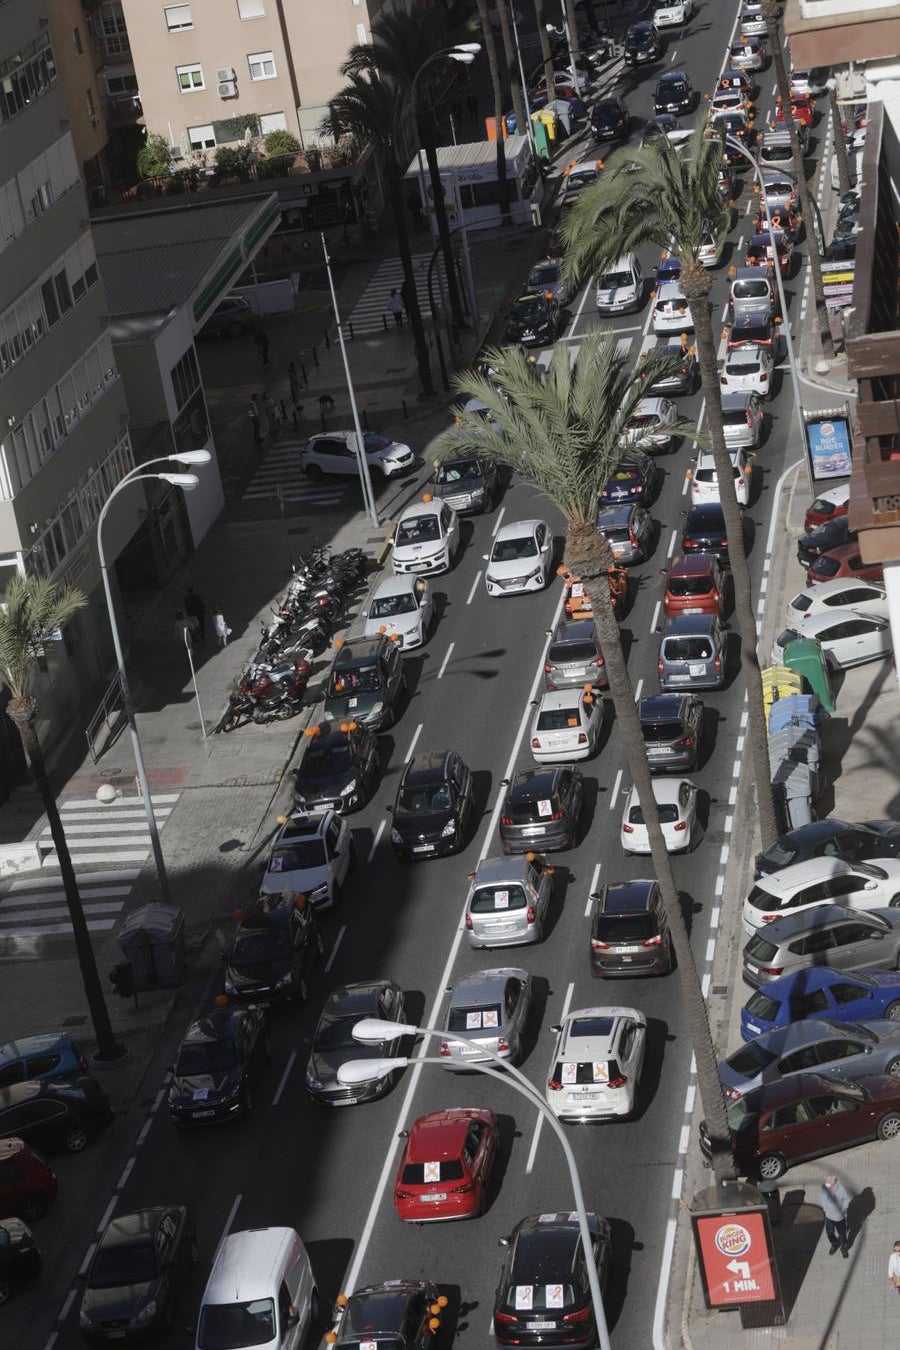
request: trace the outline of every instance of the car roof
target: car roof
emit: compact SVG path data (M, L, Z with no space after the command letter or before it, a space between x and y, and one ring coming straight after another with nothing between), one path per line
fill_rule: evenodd
M701 634L708 635L717 627L717 622L714 616L705 614L690 614L682 613L674 615L667 620L663 637L682 636Z
M836 836L846 830L862 828L859 824L850 823L836 818L828 817L815 820L779 836L773 843L788 847L805 847Z
M584 690L579 686L560 690L546 692L540 697L537 707L537 713L548 711L570 711L577 708L581 703L584 696Z
M731 280L732 288L736 282L760 281L772 282L772 273L770 267L748 266L737 267Z
M398 525L406 520L428 515L439 515L444 505L440 499L433 499L427 502L421 500L412 503L404 509L398 520ZM533 299L533 295L528 295L527 299Z
M44 1053L50 1050L70 1048L73 1044L70 1034L59 1032L53 1033L39 1034L19 1037L13 1040L0 1044L0 1061L14 1060L28 1055Z
M605 916L614 915L619 916L643 913L650 909L653 895L657 884L655 880L635 879L629 881L607 885L601 895L599 903L600 910Z
M561 1262L557 1269L563 1283L567 1281L578 1246L580 1235L577 1215L573 1213L547 1213L522 1219L511 1236L511 1255L508 1278L514 1279L518 1261L531 1263L520 1272L532 1279L537 1272L534 1263L536 1258L540 1258L540 1282L544 1282L546 1276L555 1270L548 1271L547 1260ZM599 1232L600 1223L596 1214L590 1211L587 1215L590 1232Z
M657 304L663 301L679 299L687 301L681 289L679 282L675 281L667 281L660 284L657 291Z
M658 83L661 84L668 83L672 83L676 81L687 81L687 76L684 70L678 70L667 72L660 76Z
M353 983L335 988L329 995L323 1008L323 1014L330 1017L339 1016L363 1015L371 1012L377 1008L379 995L390 982L385 980L370 980Z
M345 1341L377 1343L377 1339L386 1338L397 1339L402 1331L411 1299L420 1292L428 1294L434 1289L430 1282L398 1279L358 1289L349 1296L341 1324L339 1344Z
M731 351L726 354L726 364L733 365L749 364L760 361L767 352L765 347L755 341L747 341L736 345Z
M864 969L853 969L843 970L819 966L814 966L790 972L771 981L766 985L763 992L771 997L777 1002L785 1002L795 993L795 986L799 986L799 992L808 993L825 987L833 983L848 980L862 983L868 987L874 973ZM878 972L880 984L885 975L893 975L898 986L900 986L900 972Z
M598 173L602 163L597 157L593 159L576 162L569 165L563 171L564 177L566 178L574 174L584 173L590 171ZM558 264L562 261L557 258L550 260L544 260L556 262ZM542 265L539 263L533 265L536 266Z
M507 791L507 797L510 802L521 802L541 799L555 794L558 789L558 782L562 769L558 766L549 766L544 768L520 771L512 780Z
M820 612L814 612L804 617L801 621L802 626L800 636L806 637L815 635L826 630L835 624L860 619L876 625L887 625L887 619L871 614L859 614L850 607L846 608L833 608Z
M721 399L721 403L723 410L732 411L744 408L752 401L754 396L752 391L744 390L739 391L728 391L722 394Z
M708 502L693 506L688 513L687 524L702 524L707 521L722 521L724 526L724 512L720 502Z
M342 668L349 667L355 664L370 663L386 648L391 645L384 634L378 634L371 637L355 637L344 641L342 646L336 652L333 663L336 668Z
M517 521L503 524L494 537L494 542L510 539L518 539L534 533L537 527L545 522L536 518Z
M648 415L653 414L662 415L670 401L661 396L640 397L633 415Z
M639 716L641 720L652 721L668 720L682 711L684 704L690 701L691 696L683 693L661 693L641 700L639 706Z
M153 1238L160 1220L167 1211L165 1206L157 1206L138 1210L124 1215L118 1215L110 1220L100 1240L99 1247L103 1248L118 1247L146 1243Z
M709 469L715 467L715 457L713 451L701 451L698 457L697 464L697 469ZM733 466L737 467L739 460L744 454L744 450L741 448L728 451L729 457ZM723 397L723 408L725 405L725 401Z
M420 786L437 782L443 782L447 776L447 761L451 751L426 751L418 752L404 770L402 781L404 786L409 787Z
M860 547L858 539L857 541L839 544L825 551L821 556L826 556L835 560L841 562L848 558L860 553ZM874 566L876 564L863 563L864 567Z
M455 1160L459 1155L472 1119L470 1111L464 1108L437 1111L421 1117L415 1122L409 1134L406 1149L406 1160L412 1162Z
M330 822L331 812L305 814L299 813L292 814L279 831L274 843L282 843L300 839L314 839L322 836L326 826Z
M776 896L792 892L797 888L842 875L846 875L853 871L853 865L843 859L835 857L822 857L810 859L791 865L759 878L755 885Z
M217 1303L234 1303L236 1299L246 1302L270 1298L272 1294L272 1271L284 1264L297 1239L293 1229L285 1227L270 1227L229 1233L223 1238L218 1248L204 1296L204 1304Z
M594 640L596 636L596 626L593 618L581 618L579 619L563 619L559 622L553 635L551 646L560 643L579 643Z
M182 1046L235 1040L245 1014L249 1009L228 1006L214 1009L193 1021L188 1027L182 1041Z
M829 1076L808 1072L792 1073L782 1079L777 1079L752 1089L743 1094L742 1100L753 1111L764 1110L802 1098L829 1092L835 1087L835 1080Z
M418 578L413 574L390 574L383 577L373 591L370 600L378 598L398 595L414 591Z
M815 501L826 501L831 503L840 504L849 500L850 490L850 482L816 493Z
M717 560L714 555L700 551L695 553L690 553L671 560L668 566L668 577L687 577L710 576L714 573L717 567Z
M882 582L869 580L861 577L846 576L838 577L802 589L797 595L807 596L814 601L826 599L831 595L844 593L849 589L857 587L863 590L871 590L886 599L886 591Z
M530 879L531 864L526 855L517 854L506 857L487 858L479 864L473 878L473 886L488 885L510 882L523 882Z
M769 922L756 935L779 946L803 934L847 920L864 920L873 916L889 921L897 916L894 910L870 910L862 912L841 905L819 904L790 913Z
M664 777L654 776L652 780L653 795L657 804L678 804L679 796L682 785L690 780L676 777ZM639 804L639 795L636 786L631 786L626 803L626 807Z
M524 982L528 980L528 973L523 968L499 967L472 973L460 979L453 989L450 998L450 1007L466 1004L502 1002L506 984L510 978L516 978Z
M596 519L598 529L602 518L603 526L610 526L618 524L626 524L637 508L634 503L622 502L601 505L598 511Z

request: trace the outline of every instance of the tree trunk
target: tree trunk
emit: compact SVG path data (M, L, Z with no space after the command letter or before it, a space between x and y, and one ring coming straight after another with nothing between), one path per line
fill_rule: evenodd
M6 711L16 725L39 792L55 848L68 909L83 986L98 1046L98 1057L102 1060L112 1060L124 1053L114 1037L75 874L58 808L48 777L41 747L35 728L36 707L32 698L12 699Z
M749 563L744 546L742 510L737 501L730 451L725 447L716 343L713 337L708 299L711 283L710 273L699 262L683 262L680 280L681 288L689 302L693 320L709 436L729 545L729 565L733 581L735 614L741 642L741 658L748 699L748 736L755 787L760 831L764 847L778 835L771 782L767 729L757 645L758 636Z
M456 259L453 250L443 190L438 165L434 133L434 120L429 114L427 119L431 124L428 134L422 138L428 167L440 246L444 262L448 299L454 326L458 329L466 326L465 315L459 289Z
M534 5L537 23L537 28L548 95L554 84L554 67L550 37L546 29L546 23L544 5L544 0L534 0Z
M401 170L396 163L387 168L391 205L393 213L398 246L404 277L402 296L408 319L412 329L419 375L423 393L428 396L434 394L428 349L419 306L406 220L406 208L403 193L403 179Z
M662 832L633 685L625 662L618 623L614 615L607 578L608 560L606 544L591 526L569 523L566 564L579 576L590 599L604 657L610 693L631 778L638 795L649 836L652 864L667 915L677 962L679 985L688 1033L696 1061L698 1085L712 1149L712 1162L717 1181L735 1176L724 1102L706 1008L684 917L681 898L674 879L671 860Z
M577 79L581 62L580 41L575 12L574 0L564 0L565 13L568 28L573 77Z
M478 9L488 60L494 99L494 112L499 205L502 224L509 227L512 223L510 208L503 130L503 113L502 84L498 53L493 31L488 14L487 0L477 0Z
M499 0L498 7L505 58L508 72L513 108L515 113L517 134L523 137L527 136L527 116L515 48L513 40L507 4L509 0Z
M850 191L851 187L844 129L835 89L830 89L828 93L829 107L838 173L839 187L839 194L842 198Z
M818 238L814 220L812 200L806 178L804 161L794 121L791 115L790 90L778 28L778 0L765 0L763 11L766 18L769 43L772 50L778 92L781 98L786 127L789 132L794 168L797 179L801 210L806 227L806 236L819 335L823 354L828 360L834 357L834 348L822 276ZM789 315L783 315L784 322L789 323Z

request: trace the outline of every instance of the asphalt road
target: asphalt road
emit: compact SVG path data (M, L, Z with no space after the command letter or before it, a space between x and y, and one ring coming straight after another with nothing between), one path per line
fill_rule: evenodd
M558 584L535 597L490 600L483 589L483 559L500 512L464 524L465 551L451 574L436 581L441 617L425 650L405 658L412 695L399 723L383 739L391 760L374 798L352 821L361 866L343 906L327 920L328 960L306 1009L272 1018L274 1057L252 1118L233 1126L177 1135L163 1112L154 1116L123 1191L120 1209L172 1200L187 1203L197 1219L202 1260L183 1298L176 1328L159 1344L184 1347L217 1242L225 1230L281 1223L297 1227L308 1245L320 1287L328 1300L345 1287L400 1276L429 1276L451 1295L446 1337L474 1347L490 1344L493 1295L502 1257L496 1241L526 1215L571 1207L571 1193L556 1141L512 1090L476 1075L450 1076L434 1066L407 1072L386 1100L358 1108L331 1112L308 1101L303 1080L310 1039L322 1001L337 983L385 975L404 987L412 1018L438 1020L446 1003L445 988L467 972L495 965L523 965L534 975L538 994L523 1071L542 1088L553 1043L549 1027L569 1008L612 1003L638 1006L648 1016L649 1036L636 1116L627 1122L569 1129L589 1205L611 1220L615 1256L607 1308L614 1347L650 1346L657 1289L665 1276L664 1236L681 1155L690 1058L675 976L603 986L589 975L586 905L596 875L610 882L648 874L645 862L622 857L618 828L629 783L613 719L597 757L583 766L589 788L578 847L557 856L557 890L549 933L541 945L502 952L471 952L459 928L468 875L479 858L497 852L495 807L508 771L531 763L524 734L541 672L546 634L562 601ZM397 1221L390 1201L400 1129L424 1112L451 1105L489 1105L502 1117L504 1146L492 1203L482 1219L412 1228ZM411 749L457 747L476 775L480 820L465 851L453 859L403 866L392 858L386 810ZM703 760L693 779L702 790L703 838L675 867L700 968L709 959L714 885L728 838L730 788L743 706L736 651L732 650L728 686L703 698L709 711ZM632 678L645 694L655 692L661 570L674 551L689 502L685 477L693 452L688 442L658 461L665 477L652 513L657 523L656 548L647 563L632 570L633 601L622 624ZM685 33L670 35L660 66L623 74L618 86L636 117L650 115L654 84L662 68L683 68L700 91L712 90L737 7L705 1ZM791 391L783 378L771 403L750 510L753 572L761 578L772 488L788 461ZM745 208L752 197L745 176L730 244L714 277L714 316L727 299L727 265L749 235ZM503 520L543 515L559 526L532 491L515 483L502 500ZM597 322L591 286L574 300L567 338L578 338ZM636 356L649 322L649 301L639 313L613 324ZM76 1302L55 1343L60 1348L80 1344ZM761 75L760 115L772 108L770 69ZM678 402L681 415L701 417L700 394ZM656 260L649 250L641 260L646 275Z

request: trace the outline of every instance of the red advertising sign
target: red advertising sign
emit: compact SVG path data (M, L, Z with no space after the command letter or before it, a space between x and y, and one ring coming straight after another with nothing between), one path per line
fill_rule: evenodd
M753 1302L774 1301L777 1296L772 1271L767 1229L763 1212L746 1212L730 1215L693 1216L693 1221L697 1246L703 1269L708 1307L734 1307Z

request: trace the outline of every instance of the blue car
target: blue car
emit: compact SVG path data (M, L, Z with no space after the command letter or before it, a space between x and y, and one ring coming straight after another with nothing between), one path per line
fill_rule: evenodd
M89 1073L88 1061L72 1037L62 1032L22 1037L0 1045L0 1089L28 1081L73 1079Z
M826 1018L842 1022L869 1021L879 1019L900 1021L900 971L853 970L844 971L815 967L777 978L752 994L741 1011L741 1036L746 1042L768 1031L808 1018Z

